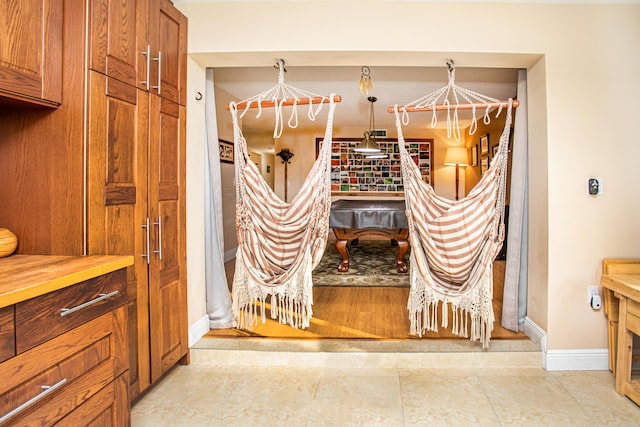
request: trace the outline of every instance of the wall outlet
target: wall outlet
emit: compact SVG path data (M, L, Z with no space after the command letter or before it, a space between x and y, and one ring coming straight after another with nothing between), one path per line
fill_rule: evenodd
M601 291L601 287L599 286L588 286L588 302L590 306L594 309L600 309L602 304Z
M602 178L588 178L587 181L587 194L594 196L603 194L603 185Z

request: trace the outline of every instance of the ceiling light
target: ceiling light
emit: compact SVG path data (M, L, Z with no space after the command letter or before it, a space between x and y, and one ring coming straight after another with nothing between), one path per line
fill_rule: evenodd
M354 148L354 151L362 153L380 153L381 150L375 140L375 136L372 134L372 130L375 129L375 125L374 104L378 99L375 97L369 97L367 98L371 105L370 110L370 119L369 130L364 132L364 139L358 146Z

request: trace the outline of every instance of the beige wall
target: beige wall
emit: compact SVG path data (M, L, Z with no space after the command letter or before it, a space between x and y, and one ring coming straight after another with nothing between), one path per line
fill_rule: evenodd
M284 57L289 65L443 66L446 58L453 58L458 66L527 68L529 83L529 171L530 193L529 317L547 332L548 349L571 349L606 348L606 330L603 312L591 310L587 303L587 286L599 283L601 260L606 257L639 257L640 232L640 191L634 171L640 151L637 134L636 100L640 98L640 56L637 52L640 35L640 5L574 5L486 3L383 2L232 2L176 3L189 19L189 52L197 66L271 66L275 58ZM604 195L596 198L586 195L585 180L593 175L604 179ZM203 292L190 293L190 311L202 305L191 302ZM189 253L189 270L202 268L194 258ZM198 181L197 170L189 170L188 184ZM385 31L371 31L371 22L383 23ZM198 133L198 125L190 118L188 132ZM188 109L190 115L196 102L190 97ZM286 17L281 26L265 25L270 22L281 22ZM202 313L190 313L190 319L198 318ZM367 10L367 19L362 19L362 10ZM301 22L310 25L303 32ZM192 234L198 226L189 227Z

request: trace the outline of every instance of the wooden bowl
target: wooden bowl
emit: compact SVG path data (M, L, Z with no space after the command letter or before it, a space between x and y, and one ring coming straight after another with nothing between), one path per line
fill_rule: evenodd
M15 234L9 230L4 228L0 228L0 258L8 256L12 254L15 250L17 246L18 242L17 238Z

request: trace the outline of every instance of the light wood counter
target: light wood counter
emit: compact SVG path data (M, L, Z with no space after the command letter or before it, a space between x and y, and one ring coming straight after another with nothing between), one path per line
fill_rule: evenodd
M621 395L625 395L636 403L640 405L640 380L632 378L633 335L640 335L640 275L603 275L601 279L601 285L612 291L619 300L619 313L617 347L617 360L615 369L616 383L616 392Z
M0 308L14 304L57 290L133 265L133 256L63 256L41 255L13 255L0 259Z

